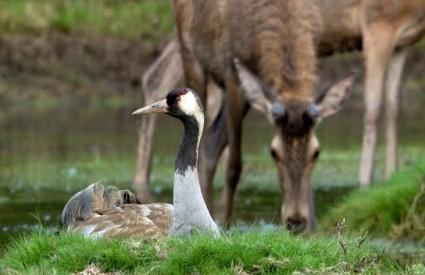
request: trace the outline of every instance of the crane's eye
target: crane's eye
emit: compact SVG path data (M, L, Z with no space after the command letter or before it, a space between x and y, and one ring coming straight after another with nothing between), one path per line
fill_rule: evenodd
M167 101L167 105L170 106L174 106L180 99L180 95L174 93L170 93L167 97L166 99Z

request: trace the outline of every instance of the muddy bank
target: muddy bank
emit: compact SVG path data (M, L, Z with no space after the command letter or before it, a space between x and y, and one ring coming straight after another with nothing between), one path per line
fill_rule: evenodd
M126 39L114 37L80 35L76 34L66 34L54 32L35 34L6 34L0 35L0 98L1 102L28 100L41 95L63 96L76 95L97 95L104 96L113 94L118 95L126 95L139 93L140 77L147 65L151 63L159 52L161 46L153 43L142 37L135 39Z

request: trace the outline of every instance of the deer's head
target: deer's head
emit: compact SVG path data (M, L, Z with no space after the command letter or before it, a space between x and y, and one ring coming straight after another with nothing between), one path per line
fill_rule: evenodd
M279 94L269 88L236 59L235 66L244 93L251 106L264 114L275 128L275 133L270 148L271 155L276 165L281 186L284 193L284 202L282 206L282 218L286 225L286 228L294 232L311 231L315 230L316 224L312 191L310 180L312 171L320 153L319 142L315 134L315 127L321 119L336 113L340 110L347 97L354 78L353 73L321 93L315 98L307 97L295 94Z

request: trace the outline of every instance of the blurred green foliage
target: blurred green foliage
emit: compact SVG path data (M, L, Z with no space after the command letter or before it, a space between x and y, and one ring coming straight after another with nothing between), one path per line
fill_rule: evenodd
M108 0L5 0L0 2L0 31L5 32L40 32L52 30L57 30L63 32L69 32L105 35L115 35L127 37L136 37L140 35L145 35L150 36L155 39L169 33L173 28L172 4L167 0L134 0L128 1Z

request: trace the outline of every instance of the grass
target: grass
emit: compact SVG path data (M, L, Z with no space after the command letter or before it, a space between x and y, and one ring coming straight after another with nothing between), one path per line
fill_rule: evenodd
M144 262L146 254L154 254L153 247L147 246L136 253L123 243L116 240L105 241L85 240L79 235L64 234L59 237L37 233L29 237L22 238L11 246L1 261L1 268L3 272L8 269L31 274L54 273L64 274L74 271L83 270L87 263L93 262L101 265L108 270L120 268L124 270L133 269L135 264L140 264Z
M0 262L0 272L12 274L16 273L35 274L49 273L66 274L82 271L88 267L98 267L103 272L121 272L125 274L262 274L270 273L285 274L296 272L309 273L337 274L362 272L366 274L389 273L400 273L404 270L385 255L380 256L375 250L365 245L358 247L354 246L345 254L338 243L336 237L318 237L312 238L291 236L285 232L278 231L272 232L256 232L252 231L244 234L235 233L216 239L201 235L196 235L190 238L182 239L170 238L157 241L147 241L127 239L121 240L108 239L104 240L85 239L78 235L64 234L56 236L37 233L18 240L9 246ZM411 269L424 270L423 264L407 267Z
M115 35L127 37L134 37L142 34L147 36L148 38L157 39L169 33L173 28L172 4L168 0L137 0L129 1L107 0L64 0L60 1L52 0L8 0L6 1L0 1L0 31L5 32L42 32L52 30L56 30L64 32L96 34L107 35Z
M347 196L339 206L331 209L321 222L323 229L329 229L335 227L335 221L340 221L345 218L349 228L356 228L368 231L375 235L388 236L394 227L405 222L415 196L419 194L422 186L425 182L425 161L423 160L409 168L395 174L387 181L382 181L362 190L354 192ZM425 213L425 205L418 205L416 211L420 213ZM420 233L415 241L425 241ZM425 226L425 221L422 219L422 226ZM411 232L416 229L411 227ZM423 228L416 228L418 230L423 230Z
M346 219L349 234L340 229L340 237L336 233L318 234L310 236L291 236L287 232L266 230L260 231L250 230L246 233L234 232L217 239L202 235L196 235L191 238L183 239L170 238L157 241L146 241L130 239L109 239L103 240L85 239L79 235L62 233L58 236L47 234L42 230L20 238L9 244L0 262L0 273L11 274L39 274L48 273L67 274L84 271L121 272L125 274L261 274L269 273L282 274L294 273L335 274L350 274L360 272L366 274L400 273L409 274L422 274L425 270L424 262L410 263L405 267L399 266L394 259L368 244L368 240L364 243L359 242L361 231L368 230L374 237L388 235L392 228L405 220L413 200L425 178L425 161L421 161L394 175L389 181L381 182L347 196L341 205L330 211L328 217L321 221L322 227L328 230L334 226L334 221Z

